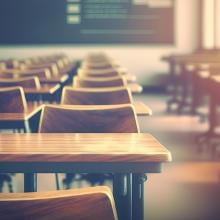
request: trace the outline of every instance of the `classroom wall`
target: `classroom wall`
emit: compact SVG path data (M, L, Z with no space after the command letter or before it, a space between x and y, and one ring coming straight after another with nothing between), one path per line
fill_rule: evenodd
M169 46L149 46L145 45L135 46L89 46L47 47L0 47L0 59L10 57L19 58L36 55L47 54L55 52L64 52L74 59L78 59L82 58L90 51L105 51L112 56L119 60L123 66L127 67L132 74L136 74L140 83L144 85L154 84L156 85L159 83L158 76L166 73L168 69L166 64L160 61L161 56L172 53L187 53L197 48L199 43L199 30L198 32L199 24L199 18L198 14L199 10L199 0L176 0L176 17L175 21L176 31L176 41L175 45Z

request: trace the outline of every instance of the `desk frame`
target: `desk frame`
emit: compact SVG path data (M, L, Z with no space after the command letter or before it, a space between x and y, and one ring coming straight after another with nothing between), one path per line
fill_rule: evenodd
M36 185L36 173L72 173L73 171L77 173L113 173L114 176L113 181L113 191L116 202L116 206L118 210L119 219L134 220L144 220L144 185L145 177L146 173L157 173L161 172L161 163L159 162L128 163L122 162L112 163L110 162L106 163L102 163L101 167L99 162L96 163L94 162L87 163L83 162L35 162L0 162L0 173L24 173L24 192L32 192L37 190ZM125 209L128 212L124 212Z

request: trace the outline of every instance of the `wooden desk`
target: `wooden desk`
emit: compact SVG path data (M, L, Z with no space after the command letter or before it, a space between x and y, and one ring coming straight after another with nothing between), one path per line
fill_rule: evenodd
M135 103L131 103L133 104L135 109L138 116L151 116L152 114L152 110L142 102L133 102Z
M30 131L30 126L29 121L35 116L40 113L41 109L42 109L42 105L34 104L30 104L29 102L27 110L25 113L0 113L0 128L3 129L24 129L26 133Z
M0 173L24 173L25 181L25 191L34 191L36 190L34 173L70 173L74 172L79 173L114 173L113 189L120 220L143 220L143 216L144 182L146 173L156 173L160 172L162 163L171 161L171 153L163 146L150 134L142 134L138 133L132 134L105 134L101 133L97 134L88 134L84 133L78 134L60 134L1 134L0 137Z
M143 89L144 88L140 85L135 83L128 83L127 86L131 91L133 93L141 93Z

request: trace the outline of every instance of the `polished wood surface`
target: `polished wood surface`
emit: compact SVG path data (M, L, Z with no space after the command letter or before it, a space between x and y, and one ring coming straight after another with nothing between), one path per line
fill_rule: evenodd
M9 88L0 88L0 113L21 113L26 112L27 108L27 105L23 89L20 87L11 87Z
M8 220L26 219L37 220L43 220L48 219L61 220L65 219L78 220L117 220L117 217L115 205L112 193L107 187L100 186L98 187L89 188L70 190L64 190L49 192L23 193L0 193L0 215L1 219Z
M121 76L117 77L104 77L106 78L100 77L82 77L76 76L78 77L74 77L73 85L74 87L89 88L106 87L112 87L117 86L115 87L124 86L126 85L126 80L122 77Z
M78 88L64 87L61 100L61 104L72 105L102 105L123 104L128 104L132 102L132 98L130 90L125 87L116 87L110 88L112 87L106 88Z
M14 79L16 78L10 79L1 79L0 77L0 87L4 87L19 86L24 88L28 88L39 89L40 87L40 82L38 78L36 77L28 77L26 78L18 78Z
M0 162L76 162L122 162L120 163L127 162L167 162L171 161L171 153L163 146L150 134L138 133L134 133L130 134L126 133L101 133L97 135L97 133L74 133L76 134L64 133L50 134L0 134Z
M43 133L67 132L71 133L75 132L92 133L114 132L123 133L127 132L128 133L138 132L139 128L136 116L135 111L132 105L127 104L123 105L88 106L80 105L76 106L72 105L47 105L43 108L39 131Z

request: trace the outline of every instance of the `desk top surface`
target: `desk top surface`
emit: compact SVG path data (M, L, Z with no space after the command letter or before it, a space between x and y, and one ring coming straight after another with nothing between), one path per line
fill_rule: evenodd
M126 133L79 133L81 134L65 133L54 134L0 134L0 162L123 162L157 162L159 163L171 161L171 153L151 135L146 133L134 133L130 134Z
M152 114L152 109L149 108L151 107L149 107L142 102L137 101L132 103L133 104L137 115L140 116L151 116Z
M133 93L141 93L143 89L142 86L136 83L128 83L127 86L131 91Z

